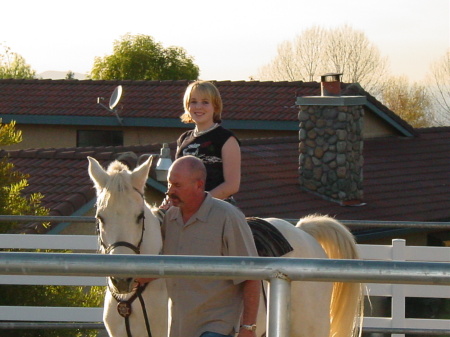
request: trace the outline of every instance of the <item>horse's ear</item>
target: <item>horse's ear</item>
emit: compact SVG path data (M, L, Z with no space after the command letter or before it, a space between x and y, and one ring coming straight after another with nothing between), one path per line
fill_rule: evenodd
M144 163L139 166L132 172L131 179L133 187L137 188L139 191L143 192L143 189L148 178L149 172L152 164L153 158L153 156L149 156L149 157Z
M103 188L106 184L108 177L108 175L96 159L88 156L89 164L88 172L91 179L94 183L96 189L99 190Z

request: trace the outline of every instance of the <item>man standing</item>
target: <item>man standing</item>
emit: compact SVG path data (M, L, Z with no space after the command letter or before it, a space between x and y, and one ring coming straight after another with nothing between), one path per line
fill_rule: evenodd
M166 213L162 226L164 241L163 254L169 255L238 256L258 256L250 229L246 222L245 217L239 209L226 202L212 197L205 190L206 170L202 161L192 155L178 158L171 166L168 177L168 194L173 206ZM255 336L256 321L260 291L260 280L212 280L184 278L179 279L167 278L169 296L172 302L171 313L172 317L170 337L209 337L232 336L239 331L239 337Z

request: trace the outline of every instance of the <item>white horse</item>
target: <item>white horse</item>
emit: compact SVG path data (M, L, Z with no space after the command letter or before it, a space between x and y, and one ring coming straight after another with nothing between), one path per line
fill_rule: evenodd
M160 224L143 198L143 191L151 163L150 159L131 172L119 162L113 162L105 172L95 159L89 158L89 173L97 190L97 217L100 228L99 236L105 253L137 253L140 247L142 254L158 254L162 247ZM362 286L358 283L296 281L291 284L291 337L346 337L357 336L362 319ZM336 220L326 216L310 216L299 220L296 226L284 220L272 218L264 219L272 224L286 238L293 249L284 257L303 258L358 259L358 253L352 234ZM154 337L167 336L167 296L164 285L164 280L160 279L149 284L143 295L147 308ZM123 317L119 316L116 309L117 303L111 295L115 288L125 288L126 293L130 291L130 285L134 285L134 279L118 280L109 278L105 306L104 320L110 336L127 336ZM132 312L129 318L133 337L146 336L144 321L141 310L137 303L132 303ZM266 324L266 308L262 295L258 317L257 337L264 336ZM127 299L133 295L122 295Z
M97 191L97 210L96 215L101 253L107 254L159 254L162 249L162 241L160 223L144 199L144 188L151 164L151 157L131 173L124 164L116 161L105 171L95 159L88 157L89 163L89 174ZM111 337L167 337L168 325L168 300L165 279L155 280L147 284L145 288L137 288L133 277L124 279L109 277L107 283L107 289L105 297L103 319L108 332Z

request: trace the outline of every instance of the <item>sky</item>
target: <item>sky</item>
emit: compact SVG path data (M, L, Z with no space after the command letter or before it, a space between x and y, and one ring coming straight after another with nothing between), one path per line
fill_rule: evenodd
M346 24L365 33L367 37L389 61L391 74L398 76L405 75L412 81L420 81L425 78L431 64L441 58L450 48L450 0L269 0L229 0L225 1L135 0L118 1L114 0L38 0L7 0L2 5L2 17L0 21L0 43L9 47L12 51L21 55L38 74L48 70L57 71L87 73L91 70L95 57L103 57L112 53L113 43L127 33L149 35L166 47L175 46L184 48L200 69L200 78L206 80L248 80L276 56L278 45L285 41L292 41L305 30L315 26L334 28Z

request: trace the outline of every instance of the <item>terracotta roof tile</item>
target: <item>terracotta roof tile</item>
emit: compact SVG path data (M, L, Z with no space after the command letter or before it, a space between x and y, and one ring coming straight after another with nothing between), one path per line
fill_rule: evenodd
M111 94L118 85L123 85L123 95L119 104L121 117L148 118L166 118L177 119L183 113L182 100L188 81L128 81L56 80L28 80L0 79L0 114L4 115L45 116L82 116L97 117L110 116L111 113L97 104L97 97L105 97L103 103L107 105ZM320 96L320 84L315 82L300 82L218 81L214 82L221 92L224 103L223 119L228 120L287 121L298 121L298 108L295 103L298 96ZM357 85L342 83L343 95L363 95L368 97L368 101L408 130L412 131L411 127L361 88Z
M354 220L432 221L450 221L450 170L448 170L448 159L450 155L450 128L420 129L420 136L412 139L402 138L372 139L364 141L364 198L365 206L357 207L343 207L301 190L298 183L298 141L294 138L281 141L273 138L270 145L247 145L243 142L243 164L242 189L236 197L240 206L248 215L263 216L275 216L285 218L296 218L316 212L333 215L339 219ZM290 207L279 207L278 204L286 204Z
M89 155L96 158L105 165L109 162L113 160L118 153L127 151L127 148L121 147L109 147L91 148L47 149L19 150L9 151L0 151L0 158L8 154L16 169L24 173L29 175L28 181L29 185L24 191L25 195L38 192L44 195L42 205L50 209L50 215L71 215L95 197L95 192L87 173L88 162L86 157ZM159 152L159 145L150 145L138 147L141 153L152 153ZM39 225L38 227L28 228L27 231L41 232L45 230Z
M364 141L364 207L343 207L300 189L298 182L298 137L249 140L242 141L242 180L241 191L235 196L247 216L273 216L283 218L298 218L311 213L331 214L342 220L365 220L450 221L449 194L450 196L448 161L450 154L450 128L439 128L415 130L357 85L343 84L345 95L366 95L370 103L417 137L404 138L372 139ZM108 97L117 85L121 84L124 89L122 116L145 118L177 118L182 112L181 102L187 81L94 81L0 80L0 114L64 116L105 116L110 114L97 104L97 97ZM105 165L121 152L134 151L137 155L159 152L160 144L145 146L16 150L12 151L0 151L0 157L8 154L18 170L31 176L25 193L40 192L44 194L43 205L51 209L51 215L70 215L95 197L95 193L87 173L87 156L93 156ZM222 81L217 83L225 102L224 119L266 121L297 121L299 111L294 102L298 96L320 95L320 84L313 82L238 82ZM175 145L171 143L173 156ZM42 232L43 228L37 228L36 232Z
M366 205L358 207L344 207L300 189L298 182L298 141L296 137L291 137L251 140L242 140L242 179L241 190L236 196L239 206L247 216L298 218L313 213L329 214L343 220L437 221L450 221L450 171L447 166L450 155L450 128L418 129L419 136L414 138L404 138L396 137L366 140L364 146L364 201ZM25 189L25 193L41 192L44 196L43 205L51 209L51 215L70 215L96 196L87 172L87 154L96 158L105 166L121 152L134 151L137 155L159 152L160 144L145 146L23 150L11 151L0 151L0 156L9 155L17 170L30 175L29 186ZM173 156L175 144L170 144Z
M248 216L274 216L284 218L298 218L315 212L333 215L339 219L358 220L450 221L450 172L448 168L448 159L450 155L450 128L419 129L419 136L413 139L397 138L365 140L364 149L364 207L344 207L300 189L298 183L298 142L296 137L291 137L255 140L243 140L242 145L242 180L241 191L236 195L239 205ZM125 147L55 149L19 151L10 151L9 155L18 170L30 175L28 188L25 193L40 192L45 195L43 205L53 210L51 214L69 215L95 196L87 171L87 154L95 157L105 164L113 160L118 153L133 150L138 154L159 152L159 144L154 145ZM171 144L173 155L175 144ZM72 153L72 158L68 159L68 153ZM2 151L0 155L3 156L8 152Z

